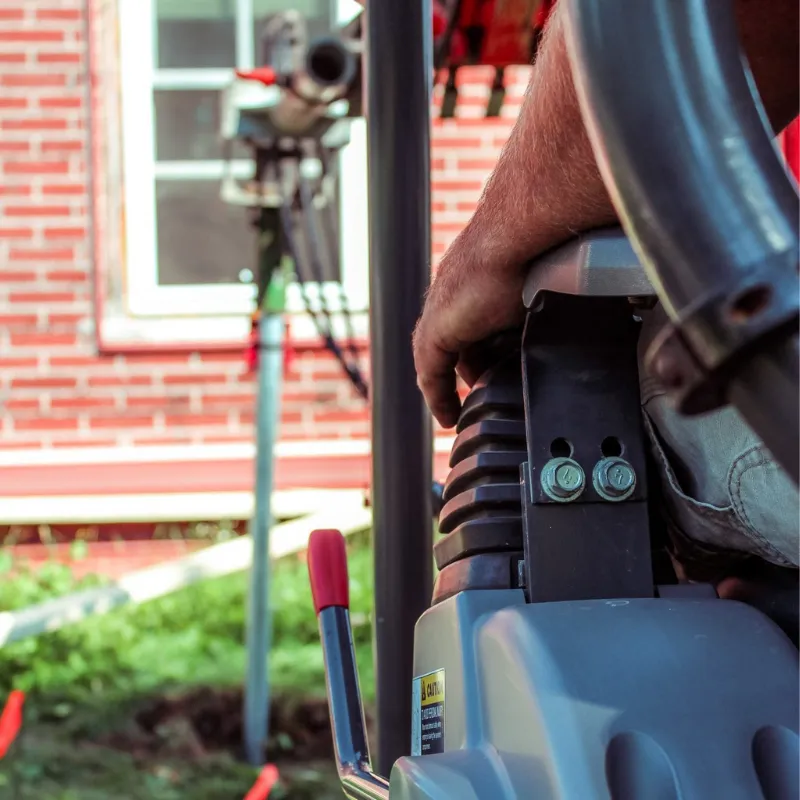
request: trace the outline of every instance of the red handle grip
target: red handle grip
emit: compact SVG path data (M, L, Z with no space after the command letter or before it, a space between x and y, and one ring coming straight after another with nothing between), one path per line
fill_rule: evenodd
M349 608L349 594L347 560L345 540L340 531L331 529L323 529L312 532L308 544L307 562L314 606L316 614L329 607Z

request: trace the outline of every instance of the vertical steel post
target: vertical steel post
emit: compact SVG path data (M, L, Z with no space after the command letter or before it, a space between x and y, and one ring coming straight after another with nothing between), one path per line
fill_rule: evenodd
M246 635L247 667L244 701L244 756L254 766L263 765L268 732L269 702L269 650L271 634L271 619L269 601L270 581L269 536L272 523L271 499L274 479L274 450L278 434L283 363L284 312L286 273L280 266L280 244L276 235L278 215L275 209L262 209L259 249L260 269L265 271L264 280L270 280L264 299L259 329L258 378L256 401L255 509L250 531L253 547L249 592Z
M413 641L415 621L429 605L432 586L432 444L430 418L417 387L411 347L412 330L420 313L430 274L430 119L432 72L431 2L369 2L367 10L366 114L368 135L371 341L375 626L378 742L376 751L378 771L387 776L395 759L410 752Z

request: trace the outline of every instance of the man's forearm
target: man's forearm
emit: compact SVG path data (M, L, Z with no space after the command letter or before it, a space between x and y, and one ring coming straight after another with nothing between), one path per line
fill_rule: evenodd
M473 218L463 234L475 240L474 245L496 269L517 269L533 255L568 238L573 232L614 221L614 212L598 170L582 120L571 74L565 39L562 5L556 4L544 34L519 116L496 167L488 181Z
M614 222L616 215L598 171L581 115L571 75L564 33L562 4L558 3L551 17L532 75L520 115L480 201L473 218L462 234L484 263L497 270L515 270L534 255L566 239L576 232ZM798 114L798 27L800 20L797 0L737 0L736 9L742 43L768 116L775 130L779 131Z

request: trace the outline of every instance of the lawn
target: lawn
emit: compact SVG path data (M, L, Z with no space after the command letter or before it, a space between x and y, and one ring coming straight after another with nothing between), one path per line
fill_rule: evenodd
M0 648L0 699L15 687L28 693L22 734L0 766L0 800L106 800L111 797L123 800L229 800L243 797L257 773L237 759L241 732L241 690L245 661L244 636L247 576L239 574L202 583L139 606L127 607L36 638L31 638ZM293 556L274 565L272 587L274 619L270 672L273 696L268 757L279 765L282 779L271 798L341 798L333 770L324 685L322 657L304 561ZM50 564L35 573L7 559L0 561L0 611L22 607L99 582L95 577L76 582L68 566ZM368 702L373 696L370 617L372 598L371 557L366 536L350 542L351 604L362 689Z

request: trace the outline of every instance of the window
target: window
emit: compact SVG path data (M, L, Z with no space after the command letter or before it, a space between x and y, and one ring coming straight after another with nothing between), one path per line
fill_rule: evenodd
M351 19L360 8L353 0L119 0L121 110L123 147L126 313L137 318L172 317L192 318L205 328L217 326L217 338L240 337L246 316L252 309L253 287L242 281L255 262L255 237L244 208L226 205L219 196L224 165L219 137L220 91L232 80L234 67L247 68L256 64L259 28L264 16L289 7L306 13L311 35ZM341 215L340 276L351 311L364 312L368 304L366 182L366 136L364 120L356 120L351 126L351 142L341 153L339 207L347 211ZM289 312L297 312L298 329L313 335L313 326L301 315L304 307L299 287L292 286L288 296ZM312 299L322 291L332 311L341 309L341 292L334 282L308 287ZM244 152L233 163L234 174L244 179L252 173L252 164Z

